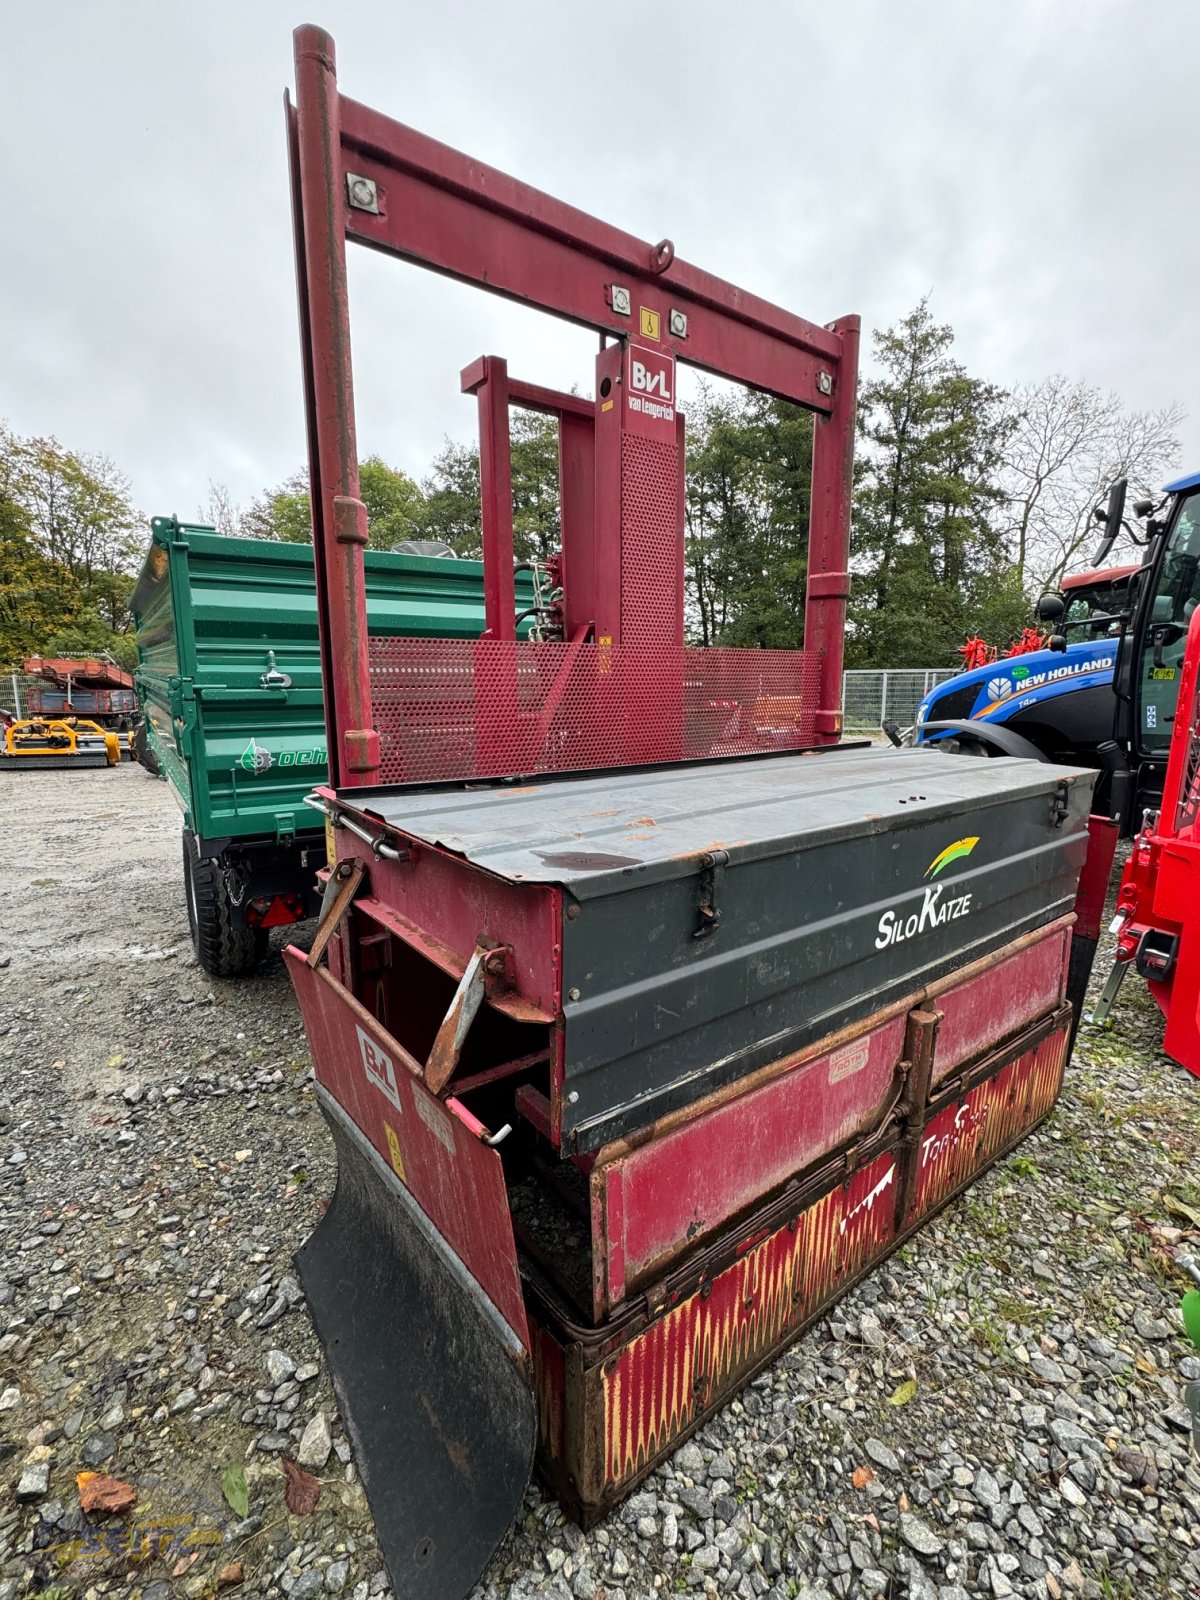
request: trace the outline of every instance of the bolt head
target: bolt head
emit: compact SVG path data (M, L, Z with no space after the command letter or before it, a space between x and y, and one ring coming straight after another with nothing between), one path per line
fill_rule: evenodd
M580 997L581 992L578 987L573 987L568 990L567 998L571 1001L578 1001Z
M672 337L686 340L688 329L688 317L686 313L680 310L672 309L669 314L669 331Z
M611 308L617 315L631 315L631 292L628 288L614 284L611 288Z
M378 214L378 203L377 188L374 181L365 177L348 172L346 176L348 202L351 207Z
M820 393L824 395L831 395L833 390L833 380L831 374L823 370L817 374L817 386Z

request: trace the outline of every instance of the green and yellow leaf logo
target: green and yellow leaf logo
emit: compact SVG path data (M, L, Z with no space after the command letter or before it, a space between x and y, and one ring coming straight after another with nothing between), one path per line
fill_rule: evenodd
M979 841L979 836L969 836L955 841L942 850L934 859L924 875L925 878L936 878L943 870L954 862L970 855Z

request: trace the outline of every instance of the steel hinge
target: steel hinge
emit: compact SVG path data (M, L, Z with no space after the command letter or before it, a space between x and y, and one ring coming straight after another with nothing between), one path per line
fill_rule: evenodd
M1054 827L1059 828L1069 814L1069 784L1065 781L1060 781L1051 799L1050 821Z
M718 902L724 878L724 870L728 862L728 852L722 849L705 852L699 859L701 869L697 910L698 922L692 937L697 940L711 937L717 930L722 915Z

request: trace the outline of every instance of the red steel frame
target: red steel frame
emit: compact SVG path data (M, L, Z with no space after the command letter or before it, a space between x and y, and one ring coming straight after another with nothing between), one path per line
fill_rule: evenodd
M1192 928L1200 883L1200 611L1189 624L1160 810L1149 814L1126 862L1117 896L1118 933L1116 959L1120 963L1135 963L1144 942L1157 936L1162 954L1141 964L1151 993L1165 1016L1163 1049L1195 1076L1200 1076L1200 942Z
M289 110L302 345L307 384L309 445L318 600L325 667L330 776L335 788L377 782L381 755L372 717L363 572L367 514L359 493L345 249L347 238L624 340L656 325L659 351L803 406L815 413L804 646L820 660L820 686L815 724L818 743L835 743L840 733L840 685L846 602L859 319L850 315L821 328L677 259L669 240L653 247L339 94L333 41L322 29L306 25L295 32L297 106ZM469 384L480 395L483 469L499 558L511 536L511 503L507 501L507 404L518 395L502 363L486 357ZM576 483L585 472L579 438L589 424L562 396L543 394L547 407L563 414L562 465ZM583 565L590 546L596 571L576 576L585 591L590 579L599 603L619 580L620 549L581 537ZM508 617L511 561L491 561L488 630ZM374 210L350 204L350 180L374 203ZM628 311L613 302L615 284L630 291ZM614 510L598 501L595 533Z

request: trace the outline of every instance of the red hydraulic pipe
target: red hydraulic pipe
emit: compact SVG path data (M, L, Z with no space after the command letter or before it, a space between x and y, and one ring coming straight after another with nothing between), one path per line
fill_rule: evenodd
M314 544L323 556L322 630L330 666L332 705L327 709L329 776L334 787L370 784L378 778L380 741L372 726L363 553L367 542L367 516L360 495L354 412L347 279L339 97L333 40L322 28L307 24L293 34L297 96L297 140L303 248L301 302L307 310L312 396L309 419L309 452Z
M815 414L805 618L804 648L819 658L819 691L815 730L822 742L836 742L841 732L841 687L846 607L850 591L849 550L860 318L850 315L829 326L841 339L842 355L830 380L833 385L833 406L829 415Z

